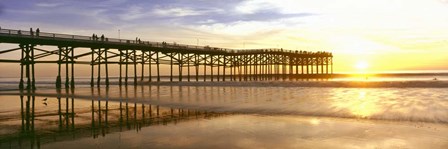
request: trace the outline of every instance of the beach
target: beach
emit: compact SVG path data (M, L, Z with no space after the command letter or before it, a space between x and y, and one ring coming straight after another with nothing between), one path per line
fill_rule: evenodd
M0 149L42 148L47 149L86 149L95 148L118 149L174 148L209 149L384 149L448 149L448 16L448 0L340 0L336 1L320 0L284 0L188 1L184 0L152 1L139 0L71 1L49 1L13 0L0 2Z
M1 147L39 146L43 148L57 148L61 146L95 148L241 148L417 148L446 148L448 144L448 114L448 95L443 81L416 80L402 81L372 81L376 86L353 86L343 86L351 81L307 81L211 82L179 82L141 83L136 86L91 87L80 85L74 89L58 89L48 86L35 91L5 90L0 92L0 99L3 103L0 108ZM20 113L27 110L31 113Z

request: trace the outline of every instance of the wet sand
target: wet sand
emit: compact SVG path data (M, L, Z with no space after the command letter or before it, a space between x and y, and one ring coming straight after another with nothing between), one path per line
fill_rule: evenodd
M95 148L99 147L110 148L115 148L119 147L124 148L342 148L444 148L448 147L448 127L445 125L421 123L396 122L355 120L335 118L288 116L244 115L232 115L208 119L202 119L163 126L146 127L138 132L131 131L109 134L103 138L95 140L88 138L67 142L60 142L43 146L45 148L57 148L61 146L66 146L74 148Z
M41 89L36 91L33 108L33 96L23 96L22 106L20 95L14 91L0 92L0 120L0 148L13 148L37 146L44 148L106 148L444 148L448 148L447 101L447 95L439 89L415 88L401 89L397 88L389 89L324 88L268 87L232 87L152 86L123 88L113 87L108 90L93 88L78 88L72 92L63 90L59 93L54 89Z

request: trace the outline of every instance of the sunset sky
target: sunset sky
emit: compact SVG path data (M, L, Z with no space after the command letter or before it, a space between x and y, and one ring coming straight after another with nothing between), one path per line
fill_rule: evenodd
M135 0L131 1L119 0L41 0L37 1L25 0L0 0L0 27L5 28L27 30L31 27L35 28L39 27L42 32L53 32L85 35L89 36L93 33L104 34L108 37L117 38L119 29L121 38L134 39L139 36L142 40L175 42L184 44L205 45L228 48L248 49L261 48L282 48L294 50L329 51L334 53L335 72L356 72L360 65L367 68L370 72L427 70L448 70L448 0L282 0L249 0L245 1L231 0L222 1L204 0Z

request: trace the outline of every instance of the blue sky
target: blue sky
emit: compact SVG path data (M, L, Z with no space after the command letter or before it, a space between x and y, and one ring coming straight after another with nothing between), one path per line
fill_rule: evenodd
M278 20L293 19L295 23L300 24L301 18L310 17L318 15L304 11L292 12L284 12L275 7L271 7L266 4L260 4L255 7L249 6L248 1L239 1L235 0L221 1L191 0L193 1L171 0L165 1L161 0L149 1L139 0L133 1L119 0L95 1L83 0L63 0L23 1L8 0L0 2L1 7L0 22L4 28L24 29L40 27L41 31L59 32L89 35L94 32L98 34L105 34L109 37L117 37L120 29L121 37L132 39L137 36L145 40L167 41L193 44L210 45L232 48L275 48L280 47L279 43L267 43L258 39L272 37L284 32L288 24L283 24Z
M80 0L0 0L0 26L4 28L21 29L27 30L31 27L35 28L39 27L43 32L54 32L87 35L94 33L104 34L108 37L118 38L118 29L122 38L133 39L138 36L143 40L175 42L179 43L207 45L229 48L283 48L295 50L330 51L340 58L339 70L346 71L353 69L354 63L370 63L372 70L409 70L432 69L443 70L448 68L443 62L447 60L448 34L448 14L448 2L444 0L342 0L335 1L327 0L281 0L277 1L261 0L248 0L244 1L234 0L219 1L207 0ZM412 63L423 59L421 55L426 63ZM401 58L395 58L396 54L402 54ZM391 65L389 61L396 61L396 65Z
M131 1L119 0L111 0L103 1L95 0L91 1L87 0L72 1L68 0L59 1L55 0L29 1L16 1L11 0L2 2L2 18L14 21L27 22L44 22L55 25L62 25L72 27L87 27L91 30L91 27L103 28L105 26L129 26L130 24L161 25L167 25L173 23L177 24L196 25L205 25L215 23L231 23L241 21L270 21L285 18L310 16L314 14L305 12L299 13L283 13L277 9L271 7L259 8L253 12L244 12L237 7L241 4L246 2L233 0L225 1L216 1L196 0L188 1L156 0L152 1L138 0Z

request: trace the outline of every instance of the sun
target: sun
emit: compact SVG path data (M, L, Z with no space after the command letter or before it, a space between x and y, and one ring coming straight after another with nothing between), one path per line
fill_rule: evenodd
M367 62L363 61L358 61L355 66L356 69L361 71L365 71L369 66Z

